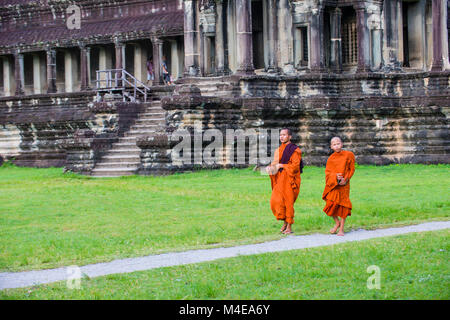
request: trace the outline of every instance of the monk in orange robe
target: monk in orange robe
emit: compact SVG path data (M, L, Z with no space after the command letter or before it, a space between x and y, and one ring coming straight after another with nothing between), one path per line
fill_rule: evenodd
M335 152L328 158L325 171L326 179L326 183L322 198L326 203L323 211L334 219L335 225L329 232L333 234L339 229L338 236L344 236L344 226L346 218L351 215L352 204L349 197L350 191L350 180L355 171L355 155L350 151L342 150L343 145L342 140L338 137L331 138L331 149Z
M288 234L293 233L291 225L294 223L294 204L299 194L301 181L300 177L301 169L301 151L299 147L290 142L292 135L290 129L285 128L280 131L280 140L282 144L275 152L274 161L266 168L266 172L270 175L272 191L270 203L271 209L277 220L283 220L284 223L281 229L281 233Z

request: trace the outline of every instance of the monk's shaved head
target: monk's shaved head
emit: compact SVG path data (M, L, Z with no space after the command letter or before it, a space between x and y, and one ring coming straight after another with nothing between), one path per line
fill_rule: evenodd
M333 141L334 140L339 140L342 144L342 139L340 137L336 136L334 137L330 140L330 145Z
M286 130L288 135L292 136L292 131L288 128L282 128L280 131L280 132L284 130Z
M330 142L330 146L332 150L339 153L342 149L343 145L342 140L341 138L336 136L337 137L333 137Z

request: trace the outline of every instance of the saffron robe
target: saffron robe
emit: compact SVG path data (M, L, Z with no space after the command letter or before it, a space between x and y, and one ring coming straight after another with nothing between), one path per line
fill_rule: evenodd
M328 216L338 216L344 218L351 215L352 204L349 197L350 191L350 180L355 171L355 155L350 151L343 150L340 152L335 152L328 158L326 166L325 175L326 185L322 197L326 204L323 210ZM343 177L348 182L342 186L338 184L337 173L341 173Z
M294 203L299 195L301 179L300 176L300 170L301 152L300 148L296 148L292 154L287 164L274 175L270 175L272 191L270 203L271 209L277 220L284 220L290 224L294 224ZM283 144L275 151L274 160L271 164L272 166L280 163L284 150L288 144Z

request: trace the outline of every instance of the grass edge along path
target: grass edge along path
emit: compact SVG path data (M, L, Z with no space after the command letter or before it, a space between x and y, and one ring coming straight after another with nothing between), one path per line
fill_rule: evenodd
M68 289L65 282L0 291L0 299L244 299L437 299L450 299L449 287L450 283L449 235L450 231L446 230L406 234L385 238L372 239L323 247L238 257L211 262L105 276L93 279L83 278L79 289ZM370 267L378 268L380 278L380 289L370 289L367 285L370 276L375 275Z
M305 236L291 236L278 241L274 241L253 245L248 245L228 248L224 248L201 250L194 250L178 253L171 253L128 259L116 260L111 262L88 265L80 267L78 271L80 275L83 274L89 278L119 273L127 273L163 267L205 262L220 259L246 255L251 255L271 252L275 252L316 247L325 246L342 243L358 241L407 233L446 229L450 228L450 222L431 222L413 226L397 228L380 229L371 231L361 230L353 232L344 237L318 234ZM21 287L34 284L54 282L60 280L67 279L69 273L73 271L66 268L58 268L56 269L15 273L0 273L0 289L7 288Z
M248 169L207 170L164 177L152 177L136 176L120 178L97 179L73 174L61 174L62 168L41 169L12 167L0 167L0 271L18 271L53 268L75 264L81 265L160 253L257 243L284 238L279 233L280 223L275 220L270 209L270 183L268 177ZM351 183L351 197L354 207L353 213L346 223L346 231L413 224L428 221L449 219L450 199L446 191L450 186L449 165L394 165L385 167L359 166ZM295 235L317 233L327 233L333 221L322 212L323 204L321 196L323 190L324 168L307 166L304 171L300 195L295 205L296 219L294 226Z

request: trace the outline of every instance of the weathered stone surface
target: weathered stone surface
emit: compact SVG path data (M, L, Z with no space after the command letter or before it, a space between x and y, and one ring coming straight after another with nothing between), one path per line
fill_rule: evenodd
M143 1L83 0L76 3L82 8L81 29L67 29L68 6L73 4L66 1L29 1L7 0L0 9L0 37L1 71L0 94L16 96L0 97L0 156L17 164L37 167L66 166L66 170L101 176L105 174L160 174L200 168L239 167L265 163L260 159L254 163L249 162L260 135L265 136L268 129L292 128L295 141L301 146L306 164L324 165L329 152L329 139L337 134L343 138L346 147L354 152L359 163L377 164L400 163L449 163L449 129L450 63L448 55L448 7L443 0L400 1L356 0L321 1L306 0L258 1L161 0ZM94 99L93 69L125 68L142 81L146 80L145 62L153 56L155 79L151 86L149 103L122 103L122 88L101 91L102 101ZM201 147L189 155L190 164L173 158L180 141L179 131L189 132L191 147ZM207 161L202 157L213 141L198 138L211 133L209 128L225 137L222 149L213 151L218 162ZM184 77L177 80L175 86L160 85L163 56L168 54L169 69L179 77L184 69ZM243 163L237 161L239 141L234 135L226 136L230 130L241 130L248 133ZM267 137L270 143L278 137Z
M14 47L18 45L25 49L32 50L44 50L47 44L54 46L78 46L79 41L89 44L113 42L114 38L121 40L130 40L148 38L153 35L165 35L180 34L183 29L183 12L177 0L153 1L133 1L127 0L118 2L113 0L84 0L71 3L64 1L23 1L9 5L2 3L0 14L3 18L1 22L2 29L0 33L0 54L11 53ZM80 8L81 14L80 28L68 28L68 21L74 12L66 12L70 4L75 4Z
M226 129L253 129L257 132L262 129L276 129L287 127L293 129L295 141L302 147L306 164L324 165L329 154L329 139L337 135L342 137L345 143L345 147L355 152L357 161L364 164L413 163L449 163L448 156L450 149L448 114L450 104L447 98L450 93L448 87L449 73L439 74L422 73L413 75L406 74L384 75L319 76L315 75L298 78L253 76L240 79L239 86L244 96L232 98L218 98L191 96L187 100L177 96L163 99L163 106L168 112L167 124L169 133L181 128L192 130L195 121L200 121L203 131L213 128L219 129L225 137Z
M138 114L143 110L145 104L120 102L100 103L92 102L95 94L77 93L60 95L49 95L15 98L0 98L0 127L8 128L0 133L0 149L7 158L14 158L13 162L20 166L48 167L53 166L60 167L66 165L72 170L76 171L76 165L71 163L77 157L76 152L80 153L80 159L98 159L105 150L129 129L136 119ZM87 169L92 167L92 164L87 164ZM88 169L80 170L86 173ZM70 149L70 155L66 154ZM10 128L15 127L15 131Z

